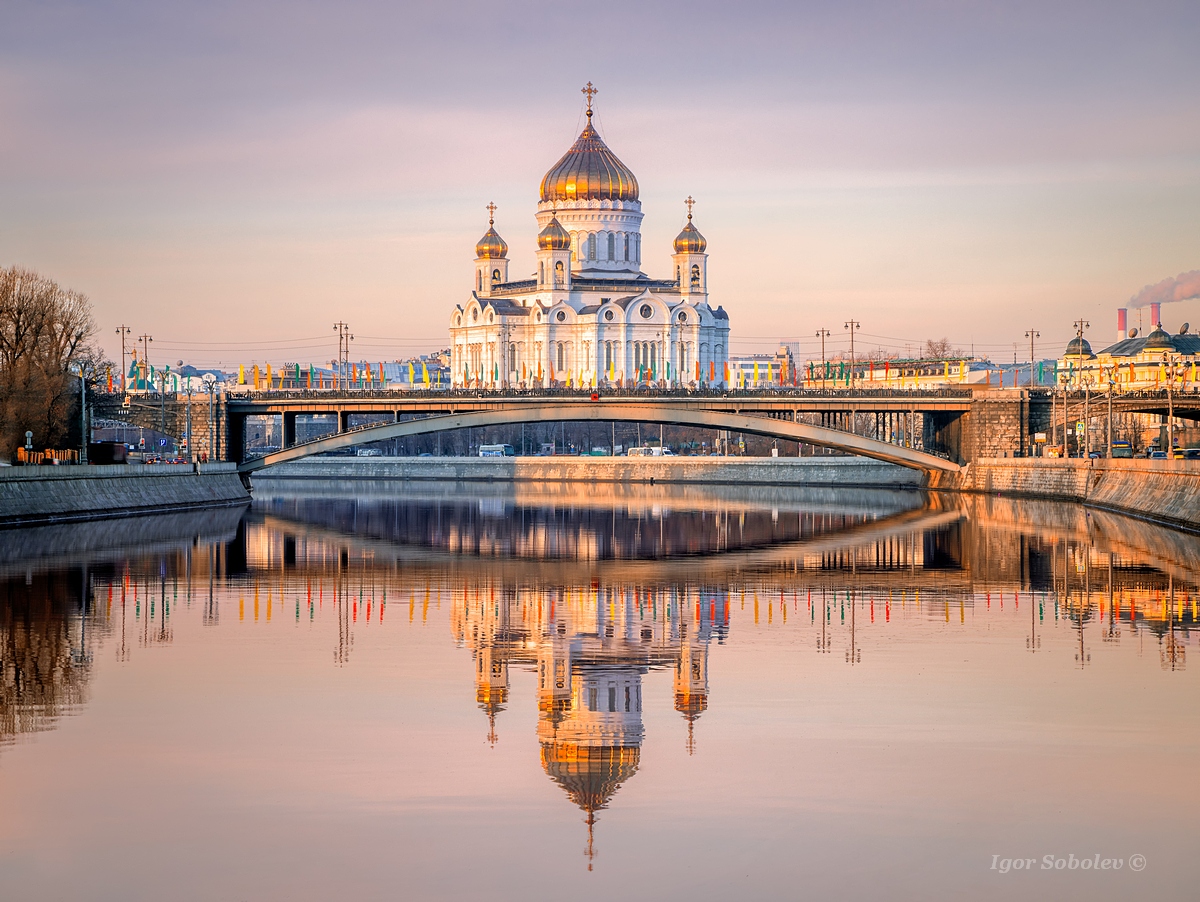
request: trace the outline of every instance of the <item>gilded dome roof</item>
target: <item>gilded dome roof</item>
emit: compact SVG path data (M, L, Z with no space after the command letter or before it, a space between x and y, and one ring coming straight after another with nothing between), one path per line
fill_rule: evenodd
M545 175L540 185L540 201L545 202L554 200L565 201L587 199L637 201L639 194L638 182L633 174L606 145L592 126L592 111L588 109L586 126L570 149Z
M571 242L570 234L564 229L554 215L549 223L539 234L537 240L539 249L546 250L565 250L570 248Z
M707 245L706 240L691 222L691 216L689 213L688 222L684 228L674 240L674 249L676 253L703 253Z
M491 226L476 245L477 258L498 259L505 257L508 249L507 244Z
M484 259L500 259L506 256L508 246L494 229L494 213L497 208L493 201L486 206L489 213L489 228L476 245L477 258Z

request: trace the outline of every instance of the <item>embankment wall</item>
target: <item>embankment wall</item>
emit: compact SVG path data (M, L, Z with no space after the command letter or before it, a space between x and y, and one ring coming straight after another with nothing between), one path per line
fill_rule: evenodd
M461 458L311 458L272 466L253 474L254 483L275 479L400 479L450 482L501 481L640 483L685 483L755 485L825 485L920 488L924 478L920 471L866 459L848 457L810 458L590 457L549 457Z
M1200 531L1200 465L1193 461L1169 460L1141 460L1009 458L975 460L957 474L933 474L930 488L1006 496L1036 498L1078 502L1090 507L1133 515L1147 520L1193 531Z
M62 522L216 507L248 503L249 496L232 462L193 465L39 466L0 468L0 529L27 524Z

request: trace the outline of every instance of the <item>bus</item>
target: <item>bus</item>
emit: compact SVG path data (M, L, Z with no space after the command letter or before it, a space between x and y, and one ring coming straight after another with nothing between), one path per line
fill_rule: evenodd
M1131 442L1127 441L1112 441L1112 458L1133 458L1133 450Z
M490 444L479 446L478 455L481 457L508 457L515 456L515 450L513 446L509 444Z

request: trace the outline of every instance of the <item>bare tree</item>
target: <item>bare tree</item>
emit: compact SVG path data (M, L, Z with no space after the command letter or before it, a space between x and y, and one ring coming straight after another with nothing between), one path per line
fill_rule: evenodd
M66 442L74 424L72 414L77 411L77 373L80 366L94 374L102 362L102 355L88 343L95 331L90 302L83 294L65 289L52 280L29 270L14 266L0 271L0 457L9 457L18 445L23 443L25 430L33 431L37 447L60 447Z
M961 350L953 346L947 336L940 339L927 339L924 344L921 355L924 359L940 359L957 358L962 356Z

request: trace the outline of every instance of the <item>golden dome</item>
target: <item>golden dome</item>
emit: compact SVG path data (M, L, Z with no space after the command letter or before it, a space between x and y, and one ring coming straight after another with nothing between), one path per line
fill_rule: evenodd
M563 228L554 215L551 221L539 234L537 239L539 250L565 250L571 248L571 235Z
M700 254L704 252L707 245L706 240L691 222L691 216L689 213L688 222L684 228L674 240L674 249L677 254L690 253Z
M477 258L484 259L503 259L506 255L508 246L494 229L494 212L497 208L494 203L489 203L486 208L489 212L489 228L476 245Z
M633 174L606 145L592 126L592 110L588 109L586 126L570 149L545 175L540 185L540 201L545 202L551 201L598 200L638 201L639 193L638 182Z

